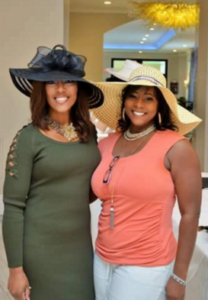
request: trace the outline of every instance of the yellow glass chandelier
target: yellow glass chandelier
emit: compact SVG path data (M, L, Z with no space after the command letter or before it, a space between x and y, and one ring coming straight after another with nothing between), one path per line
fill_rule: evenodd
M160 26L168 28L172 28L176 30L180 29L182 30L198 25L199 21L199 17L200 11L199 4L193 4L185 3L181 1L177 2L177 0L173 2L163 3L159 1L151 1L139 3L137 2L131 2L130 15L131 16L147 21L150 26L155 23Z

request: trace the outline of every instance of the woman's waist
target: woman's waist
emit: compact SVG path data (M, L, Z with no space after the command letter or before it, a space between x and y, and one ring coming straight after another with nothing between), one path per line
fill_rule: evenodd
M109 200L103 201L102 205L102 209L99 218L99 231L104 232L109 229L110 223L112 216L112 208L113 210L113 216L115 228L122 228L122 230L130 232L140 230L138 231L155 230L160 230L160 227L167 227L167 228L172 226L172 219L173 201L154 201L148 202L141 199L133 200L135 199L126 199L124 200L117 198L112 202Z
M149 247L160 245L162 240L169 239L170 235L172 235L172 228L167 226L165 232L163 229L163 237L161 234L161 230L159 226L145 226L130 226L127 222L124 227L114 224L114 228L110 228L110 221L107 227L103 226L99 228L97 240L99 244L107 248L118 249L122 249L134 247L139 247L140 249L144 248L145 249Z
M64 217L57 219L53 217L49 218L44 218L40 216L39 218L35 217L26 217L24 224L24 241L31 243L37 243L39 240L39 243L46 241L46 243L62 240L67 243L68 242L72 242L78 238L84 240L90 236L90 218L86 218L83 220L75 217L73 218L64 218Z
M162 263L167 263L174 259L176 251L177 244L173 233L171 230L162 237L157 235L154 231L146 233L138 231L133 231L130 235L125 231L119 234L115 231L114 233L103 234L99 233L96 242L96 250L103 258L112 263L124 264L141 265L156 265Z
M69 231L73 232L78 230L82 231L90 226L90 215L89 204L84 205L76 205L76 203L72 203L57 201L57 203L53 203L53 201L43 201L35 199L30 199L27 203L26 208L24 212L24 220L25 228L26 232L52 232L55 234L64 234L66 231L66 235Z
M99 218L98 231L98 237L97 239L101 245L108 248L111 247L119 248L119 249L131 247L137 247L144 248L159 245L166 239L168 240L173 234L172 227L172 222L171 213L170 211L167 218L166 214L165 217L162 209L154 210L150 213L150 212L145 210L141 211L125 211L125 213L120 212L115 210L113 219L113 228L111 228L111 221L110 212L103 210Z

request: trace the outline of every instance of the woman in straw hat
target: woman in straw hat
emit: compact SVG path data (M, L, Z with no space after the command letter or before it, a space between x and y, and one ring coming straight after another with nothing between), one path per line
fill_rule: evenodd
M201 120L183 108L177 105L176 98L166 86L166 81L163 75L157 70L150 67L140 66L132 72L127 83L98 83L97 86L104 92L105 100L103 107L93 110L95 117L112 129L118 129L118 132L102 140L99 145L102 159L92 178L92 188L97 197L102 200L102 209L99 219L99 225L94 264L94 275L96 295L96 300L183 300L184 296L188 269L194 247L197 230L201 196L201 177L199 164L197 156L191 145L183 136L197 126ZM178 245L174 237L172 227L172 212L177 195L181 216Z
M4 200L5 208L3 220L3 235L10 273L8 287L15 299L22 300L52 300L94 300L92 249L90 230L89 198L90 192L90 179L93 172L100 160L100 155L96 145L95 130L89 119L88 108L94 108L100 106L104 100L101 90L83 78L86 58L67 51L63 45L56 45L52 50L45 47L39 47L36 56L29 64L29 69L9 69L13 82L20 92L30 97L30 103L32 118L32 122L19 131L15 137L10 148L6 165L6 175L4 187Z

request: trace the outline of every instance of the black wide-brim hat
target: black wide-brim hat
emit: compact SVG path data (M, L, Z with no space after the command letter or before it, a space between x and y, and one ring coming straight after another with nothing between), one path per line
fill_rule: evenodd
M88 101L90 109L100 107L103 103L104 99L103 92L96 86L91 82L84 79L85 74L84 67L87 59L83 56L75 54L66 50L65 46L61 45L57 45L52 49L45 47L38 47L36 55L28 65L28 68L22 69L9 69L12 80L15 86L20 92L29 97L30 97L33 89L32 82L35 81L45 82L54 81L63 81L68 80L77 82L82 84L87 96Z

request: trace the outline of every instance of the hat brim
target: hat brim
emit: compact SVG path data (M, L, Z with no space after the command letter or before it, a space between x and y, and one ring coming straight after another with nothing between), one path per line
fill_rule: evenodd
M69 80L83 83L86 87L88 101L90 110L91 109L99 107L103 104L104 98L102 91L93 83L73 74L69 74L68 72L61 71L39 72L38 70L24 69L10 69L10 74L13 82L16 88L22 93L28 97L30 97L33 89L32 82L35 81L47 82L48 81L60 81Z
M128 73L127 75L125 74L121 71L116 71L112 68L108 68L104 70L107 72L105 73L107 73L114 76L119 79L124 81L128 81L129 75Z
M105 69L106 72L122 80L127 82L132 71L142 66L141 64L135 61L127 59L128 60L125 60L124 64L121 69L109 68Z
M180 134L184 135L191 131L199 125L202 120L190 112L186 109L177 104L176 96L168 89L164 87L159 87L152 83L148 81L142 80L137 81L125 83L121 82L99 82L95 85L100 88L103 92L105 99L103 106L99 108L93 110L94 116L108 127L115 130L117 127L117 123L121 116L121 96L123 88L129 85L144 86L156 87L160 89L171 111L171 116L174 123L178 128Z

